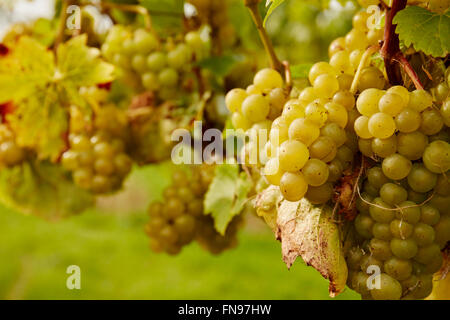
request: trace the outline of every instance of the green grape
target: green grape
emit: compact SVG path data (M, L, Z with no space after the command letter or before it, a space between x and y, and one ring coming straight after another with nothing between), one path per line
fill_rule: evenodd
M63 167L68 170L74 170L78 168L79 167L78 158L78 154L75 152L70 150L68 151L63 153L61 160ZM1 152L2 147L0 145L0 152ZM4 159L3 158L0 153L0 158Z
M343 37L338 37L331 42L328 49L328 54L330 58L337 52L343 50L345 50L345 38ZM311 83L312 83L311 79L309 79ZM331 68L330 68L331 70L333 69ZM314 77L313 81L315 79Z
M367 38L369 42L370 45L378 45L379 43L382 39L384 34L384 28L379 28L381 29L370 29L367 33Z
M295 120L290 124L288 133L289 139L294 140L298 140L306 145L310 145L318 138L320 134L320 130L317 124L307 119L303 118L300 118Z
M413 238L419 246L425 246L429 245L433 243L435 239L435 233L434 229L430 225L422 223L419 223L415 225L413 234Z
M363 272L367 272L368 268L372 266L378 266L382 271L383 269L383 261L379 260L372 256L373 255L366 254L361 260L360 267ZM367 246L369 246L370 242L366 241L363 245L363 249L366 253L367 252L371 249Z
M427 169L435 173L444 173L450 169L450 144L440 140L436 140L429 144L425 150L423 156L423 162Z
M437 272L442 268L444 259L443 258L442 254L440 255L436 255L430 262L426 264L424 269L424 273L429 274L433 274Z
M367 89L374 88L379 89L383 89L386 83L386 81L383 74L378 68L369 66L363 69L358 83L358 89L361 93L362 92Z
M225 98L225 102L227 107L230 112L240 112L241 110L241 106L243 102L247 97L247 94L245 90L239 88L235 88L228 92Z
M416 131L420 127L422 119L420 114L419 112L415 110L410 108L406 108L395 117L396 126L399 131L407 133Z
M414 202L410 201L404 201L398 205L398 209L396 212L396 218L407 222L412 224L416 224L420 220L421 210L420 212L420 207L415 204Z
M159 89L159 82L158 78L154 73L148 72L143 74L141 79L142 81L143 86L148 90L153 91Z
M443 196L449 196L450 194L450 183L449 179L447 175L448 173L444 174L439 174L437 180L436 185L434 188L434 192L436 192L436 194Z
M360 268L360 262L364 255L363 251L358 247L352 247L347 253L346 258L347 264L350 270L359 270Z
M441 196L437 194L435 194L431 197L430 195L431 200L428 203L434 206L439 210L441 214L445 215L446 214L450 214L450 197L446 196L446 197Z
M381 187L380 192L380 196L383 201L391 205L396 205L403 202L407 200L408 195L406 190L400 186L393 183L386 183Z
M178 74L176 70L171 68L168 68L164 69L159 73L158 78L160 84L165 87L173 87L177 84L179 79Z
M389 156L384 159L382 163L382 170L386 177L393 180L400 180L407 177L411 170L412 164L410 160L401 155L396 153Z
M103 158L99 158L95 160L95 164L94 166L96 173L100 174L101 175L111 175L115 170L114 162L113 164L110 159Z
M369 183L369 181L365 181L363 185L364 192L365 192L369 194L374 198L378 197L379 193L379 189L378 189Z
M300 100L302 104L306 105L318 98L318 96L314 88L312 87L307 87L303 89L299 95L298 99Z
M76 184L85 189L89 189L91 187L93 175L92 171L88 169L80 168L81 169L76 169L73 173L73 179Z
M394 219L390 224L390 230L392 234L393 237L400 239L406 239L410 237L413 233L414 227L413 225L402 220Z
M409 102L410 98L410 94L408 90L404 87L399 85L391 87L386 91L386 94L394 94L398 95L403 99L403 103L400 104L406 106L407 106Z
M108 158L112 157L114 155L114 151L110 144L106 142L100 142L94 146L94 152L97 157L101 157Z
M351 52L349 56L350 62L350 64L355 72L356 71L359 65L364 52L361 50L357 49L352 51Z
M337 147L344 145L347 140L347 135L346 131L337 124L335 123L328 123L322 128L320 132L322 136L326 136L332 139L335 143Z
M318 76L325 74L335 74L335 70L334 69L329 63L325 62L318 62L312 66L309 72L308 78L310 83L313 84Z
M382 223L376 222L373 226L372 231L373 237L380 240L388 241L392 239L392 236L390 228L390 224L386 223Z
M314 80L313 85L315 91L319 96L324 97L331 98L339 89L339 83L335 75L331 74L321 74Z
M142 29L137 29L134 33L134 46L137 52L139 52L143 54L147 54L154 50L158 47L158 41L156 37L152 34Z
M390 116L384 113L378 112L380 113L373 114L370 118L368 122L368 129L371 135L377 138L382 139L386 139L390 137L394 134L396 129L396 125L394 119Z
M422 275L418 275L418 283L412 293L415 299L423 299L430 295L432 291L433 286L432 279L432 275L430 274L428 275L424 274Z
M410 93L410 97L408 105L408 108L415 110L419 112L420 112L432 106L433 97L426 91L424 90L415 90L411 92Z
M330 59L330 60L329 64L336 70L340 73L350 73L353 71L350 62L349 56L349 52L345 50L343 50L335 53Z
M445 125L448 127L450 126L450 99L446 99L442 105L440 109L440 113Z
M196 199L191 202L187 204L187 212L194 217L199 217L203 215L203 201L200 199Z
M358 147L362 154L367 157L373 157L372 142L372 140L370 139L358 139Z
M404 156L410 160L417 160L421 158L425 149L428 144L428 137L424 134L418 131L416 131L409 133L399 133L397 136L397 149L398 153Z
M338 103L330 102L332 103L328 103L324 106L328 113L328 121L331 122L337 123L340 127L345 128L347 124L348 120L348 114L346 108L341 105L337 104Z
M347 74L339 74L337 77L337 78L339 85L339 90L350 90L353 81L353 77L351 75Z
M302 169L303 176L309 185L316 187L323 185L327 180L329 175L329 171L328 167L325 162L317 159L311 159L307 161Z
M348 147L344 145L337 150L337 154L336 156L341 162L343 166L344 170L350 169L351 168L353 164L353 160L354 156L353 151Z
M376 287L370 291L371 295L374 300L400 300L402 293L402 288L400 283L396 280L390 276L384 273L379 275L380 279L380 288ZM361 1L363 0L358 0Z
M334 159L328 164L329 172L329 176L328 181L331 182L335 182L339 180L342 176L343 168L342 164L338 159Z
M282 177L284 173L281 169L277 158L271 158L266 164L264 168L264 174L266 178L269 182L270 184L279 186L281 178Z
M390 249L390 242L374 238L373 237L370 241L369 248L371 254L374 258L379 260L384 261L388 259L392 256L392 253Z
M370 239L373 237L372 232L374 221L369 215L362 214L358 214L354 222L355 228L359 235L364 238L366 239Z
M108 177L101 175L95 175L92 180L92 191L96 193L106 193L110 191L111 189L111 182L108 178Z
M397 139L398 138L394 135L386 139L384 139L374 138L371 143L371 148L374 153L378 156L382 158L385 158L397 152L398 144ZM403 153L398 152L401 154Z
M306 193L308 188L308 184L305 179L302 173L299 172L295 173L287 172L283 174L280 183L280 189L285 199L289 201L297 201L303 198Z
M145 56L140 54L137 54L132 57L131 64L132 68L140 73L144 73L147 65L146 58Z
M370 203L372 203L374 198L369 194L367 192L363 192L361 195L356 198L356 209L357 207L359 213L369 215L370 213L369 214Z
M259 122L265 120L270 111L270 107L268 102L262 95L254 94L249 96L243 101L242 106L242 112L245 117L252 122Z
M150 71L154 72L158 72L162 70L166 65L167 61L166 55L162 52L158 52L151 53L147 58L147 66Z
M193 31L189 32L185 35L185 41L187 45L195 51L201 50L204 46L204 43L199 32Z
M87 151L91 149L91 145L90 141L86 136L82 135L76 135L70 138L70 144L73 150L76 151Z
M391 116L397 116L400 112L404 110L406 106L406 102L404 101L403 97L395 93L390 93L388 92L380 99L379 104L379 110L383 113L387 114Z
M395 238L391 240L390 245L392 253L398 258L403 259L410 259L414 257L415 257L418 252L418 247L416 243L413 239L410 238L406 239L401 239Z
M179 199L174 197L175 198L169 198L164 209L165 216L166 216L170 219L174 219L182 215L185 210L185 206L183 202Z
M351 92L347 91L338 91L333 97L332 101L342 106L343 106L349 111L353 109L355 105L355 98L353 94ZM450 105L449 108L450 110Z
M258 71L256 74L253 81L254 85L258 87L262 90L270 90L276 88L281 88L283 85L283 80L281 76L276 70L268 68Z
M320 103L317 99L306 106L305 111L305 115L306 119L310 121L320 127L324 125L327 120L328 116L327 111L324 106L320 104Z
M357 108L360 113L365 116L368 117L378 112L378 107L379 101L384 94L383 90L372 88L362 91L357 100L356 103Z
M448 241L450 241L450 217L447 215L441 217L438 223L434 225L435 233L435 241L441 248L445 247Z
M82 151L84 152L79 152L78 155L79 164L82 166L91 166L94 162L95 158L93 154L91 152L87 151Z
M234 112L231 117L231 121L234 128L246 130L251 127L251 123L249 121L245 116L238 112Z
M311 186L308 187L308 191L306 192L305 197L306 198L313 204L323 204L327 202L333 197L334 193L334 189L332 184L330 183L325 183L320 186L317 187Z
M337 149L336 144L332 138L325 136L319 136L309 147L310 157L313 158L319 159L325 162L329 162L333 160L337 153Z
M345 37L345 39L346 47L350 50L360 49L363 50L368 46L368 42L364 32L360 30L352 29Z
M386 273L395 279L400 281L408 279L412 274L412 264L410 260L398 259L400 258L394 257L389 258L384 264L384 269Z
M281 169L285 171L294 172L298 171L303 168L303 167L308 160L309 156L309 152L307 146L301 142L296 140L289 140L282 143L279 150L279 161Z
M434 207L434 206L428 204L424 204L426 205L421 206L421 219L420 221L426 224L433 226L438 223L440 219L440 215L439 210Z
M412 201L416 203L423 203L426 199L426 194L416 192L410 189L408 191L408 200Z
M412 189L417 192L425 193L432 190L435 186L437 182L437 175L433 173L426 169L423 165L419 164L414 164L407 178L408 183L411 188Z
M432 135L436 134L440 132L444 125L444 122L438 110L432 109L428 109L422 112L422 120L420 128L420 131L427 135Z
M373 205L371 205L369 210L370 214L370 215L374 221L382 223L388 223L394 219L395 215L395 213L391 206L378 197L373 200Z
M131 65L131 63L130 58L123 54L115 53L113 57L113 63L118 66L125 69L130 69Z
M301 118L305 116L305 109L299 99L292 99L288 101L285 103L282 113L282 117L286 119L286 121L291 122L299 118Z
M359 0L357 1L360 6L364 8L368 8L371 5L377 5L381 2L378 0Z
M275 146L279 145L283 142L289 139L289 126L290 122L285 118L281 116L277 118L272 122L270 134L269 135L271 144Z
M443 102L449 95L449 86L444 82L440 83L436 86L437 87L431 89L435 100L436 101L439 103Z
M285 93L283 88L274 88L276 89L272 89L267 97L268 97L269 103L271 107L271 111L277 115L277 117L282 110L283 112L283 107L286 102L286 98ZM276 118L274 117L270 117L270 119Z
M179 44L176 48L168 53L167 58L167 62L170 67L177 69L182 69L185 64L188 63L191 58L191 53L189 48L184 44Z
M441 255L441 251L439 245L435 243L423 247L419 247L415 255L413 256L416 261L423 264L426 264L432 261L435 256Z
M248 95L258 94L259 95L264 93L259 88L252 84L247 87L246 91Z

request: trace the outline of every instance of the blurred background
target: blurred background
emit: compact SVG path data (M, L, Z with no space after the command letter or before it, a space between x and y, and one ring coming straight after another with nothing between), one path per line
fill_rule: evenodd
M98 199L96 207L77 216L56 222L48 222L33 216L26 216L0 205L0 299L328 299L328 282L316 271L298 259L291 270L287 269L281 258L280 244L266 225L255 216L247 216L246 226L239 236L240 246L215 257L193 244L186 248L176 257L152 253L148 246L148 239L144 232L144 226L148 219L146 209L150 202L161 197L163 189L170 184L172 164L166 163L136 169L128 179L123 191L113 196ZM356 8L351 2L343 4L333 0L326 9L320 1L288 0L272 16L268 24L268 29L281 59L287 59L293 64L314 62L326 58L328 44L333 39L347 32L351 27L351 17ZM32 21L40 17L52 17L54 10L54 0L0 0L0 40L12 23ZM67 290L66 285L66 270L69 265L78 265L81 269L81 290ZM243 25L241 12L250 21L240 0L232 1L231 20L236 26ZM336 299L359 299L359 295L348 289ZM254 43L247 43L248 47L261 46L255 37ZM255 32L240 28L235 28L240 32Z

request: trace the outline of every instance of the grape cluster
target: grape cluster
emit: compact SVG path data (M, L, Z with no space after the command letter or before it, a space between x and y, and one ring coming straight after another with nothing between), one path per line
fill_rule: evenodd
M61 163L66 170L71 171L74 182L79 186L92 192L98 194L106 194L120 189L125 178L131 170L132 164L132 160L126 153L126 115L112 103L99 106L95 113L92 127L86 128L86 121L83 115L78 108L72 106L71 115L69 141L69 149L62 154ZM93 91L98 92L95 88ZM99 97L99 93L95 94Z
M211 38L218 44L212 49L217 49L219 54L223 48L232 46L236 40L235 32L234 28L229 19L228 10L228 5L227 1L221 0L189 0L190 3L196 7L197 14L201 21L203 23L210 26L211 30Z
M193 85L190 77L195 59L201 59L205 56L206 44L198 31L192 31L186 34L183 40L178 43L169 39L168 41L162 42L155 34L144 29L137 29L132 31L122 26L114 26L108 34L105 42L102 46L102 53L107 59L122 69L124 73L124 77L128 82L136 84L139 89L154 92L157 97L163 101L177 99L181 87L187 88Z
M282 77L277 71L268 68L263 69L256 73L252 84L248 86L246 90L238 88L233 89L227 93L225 100L227 107L232 114L231 119L232 123L235 128L244 130L249 138L248 142L242 150L241 160L247 164L254 165L258 165L263 162L265 157L262 153L265 144L268 139L272 121L280 115L286 100L286 96L283 88L284 82Z
M17 145L13 132L4 124L0 124L0 166L11 167L21 164L25 158L25 153L23 149Z
M367 177L361 196L357 202L359 214L353 223L359 238L358 245L349 250L347 257L347 263L350 269L348 281L349 286L361 294L363 298L372 299L423 299L430 294L433 286L432 281L433 274L440 269L443 261L441 250L450 239L450 213L448 205L450 192L447 179L442 174L439 178L439 185L434 187L434 192L418 191L414 186L422 186L428 183L417 176L417 181L394 181L385 176L383 171L378 165L368 170ZM371 289L368 285L370 266L380 267L380 287Z
M214 176L214 166L205 165L192 168L190 176L184 170L178 170L173 173L172 184L163 191L163 202L159 201L154 202L150 205L149 210L150 220L146 226L146 232L151 239L150 243L151 249L155 252L165 252L171 255L175 255L179 253L183 247L195 240L204 248L214 254L216 254L235 246L237 242L236 234L240 223L241 218L234 218L228 227L225 236L220 235L214 228L214 222L211 216L207 216L203 214L203 198Z
M305 197L315 204L325 203L333 197L333 185L341 177L343 172L352 167L354 155L358 150L357 139L353 129L353 123L359 112L355 108L355 97L349 90L363 53L367 47L381 39L381 31L367 28L368 13L359 11L354 17L352 30L344 37L338 38L331 43L329 49L330 62L317 62L310 70L308 77L311 86L300 91L297 97L288 101L284 106L281 116L275 119L271 126L269 141L265 149L269 157L264 169L266 178L270 183L279 187L286 200L295 201ZM380 69L370 66L363 69L359 84L359 90L370 88L383 88L386 82Z

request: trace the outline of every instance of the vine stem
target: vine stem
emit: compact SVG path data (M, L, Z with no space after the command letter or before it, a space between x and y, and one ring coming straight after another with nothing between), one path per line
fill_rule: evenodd
M123 11L132 12L143 16L146 29L151 30L152 28L152 23L150 15L148 10L144 7L139 5L123 4L107 2L101 1L100 4L103 8L108 9L117 9Z
M53 49L54 49L55 53L60 43L62 43L64 39L64 35L66 26L67 14L67 9L69 5L69 0L63 0L62 3L60 18L56 37Z
M253 20L257 28L260 38L267 53L269 55L271 67L272 68L282 73L284 68L282 64L278 58L275 52L271 41L264 27L262 18L258 10L258 5L261 0L244 0L244 4L249 10Z
M405 8L408 0L393 0L391 8L387 10L384 34L384 41L382 46L380 52L384 60L386 72L390 85L402 85L402 77L397 64L398 63L412 80L417 89L423 90L423 86L420 81L416 73L400 49L398 36L395 32L396 25L393 24L393 19L397 12Z
M368 59L376 52L380 50L380 46L378 45L368 47L361 58L361 59L354 77L351 85L350 92L353 94L355 94L357 90L357 86L362 73L362 71L367 64Z

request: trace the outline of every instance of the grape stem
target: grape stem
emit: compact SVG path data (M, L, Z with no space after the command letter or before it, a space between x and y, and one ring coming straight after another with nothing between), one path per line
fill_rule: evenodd
M145 28L149 30L153 29L152 28L152 23L150 15L148 10L144 7L139 5L121 4L117 3L113 3L101 1L100 4L102 8L107 9L117 9L122 11L131 12L138 14L143 16L144 20Z
M400 65L413 82L417 89L424 89L416 73L400 49L398 34L395 33L396 25L393 24L393 19L397 12L405 8L408 0L393 0L391 8L387 9L384 36L384 41L382 46L380 52L384 60L386 72L390 85L401 85L403 82L401 73L397 63Z
M244 0L244 4L249 10L258 32L266 52L269 55L271 68L276 70L281 73L283 73L283 66L276 54L271 41L263 25L263 21L258 9L258 5L261 0Z
M283 61L282 64L284 68L285 74L285 79L286 85L285 92L289 95L291 91L292 87L292 77L290 67L290 65L288 61Z
M65 30L66 26L67 14L67 9L69 5L69 0L63 0L62 3L61 11L60 15L60 19L56 36L54 44L53 49L56 53L56 50L60 43L62 43L64 39Z
M363 70L367 64L368 59L376 52L380 50L380 46L378 45L368 47L361 58L361 59L354 77L351 86L350 91L353 95L354 94L356 93L358 84Z

